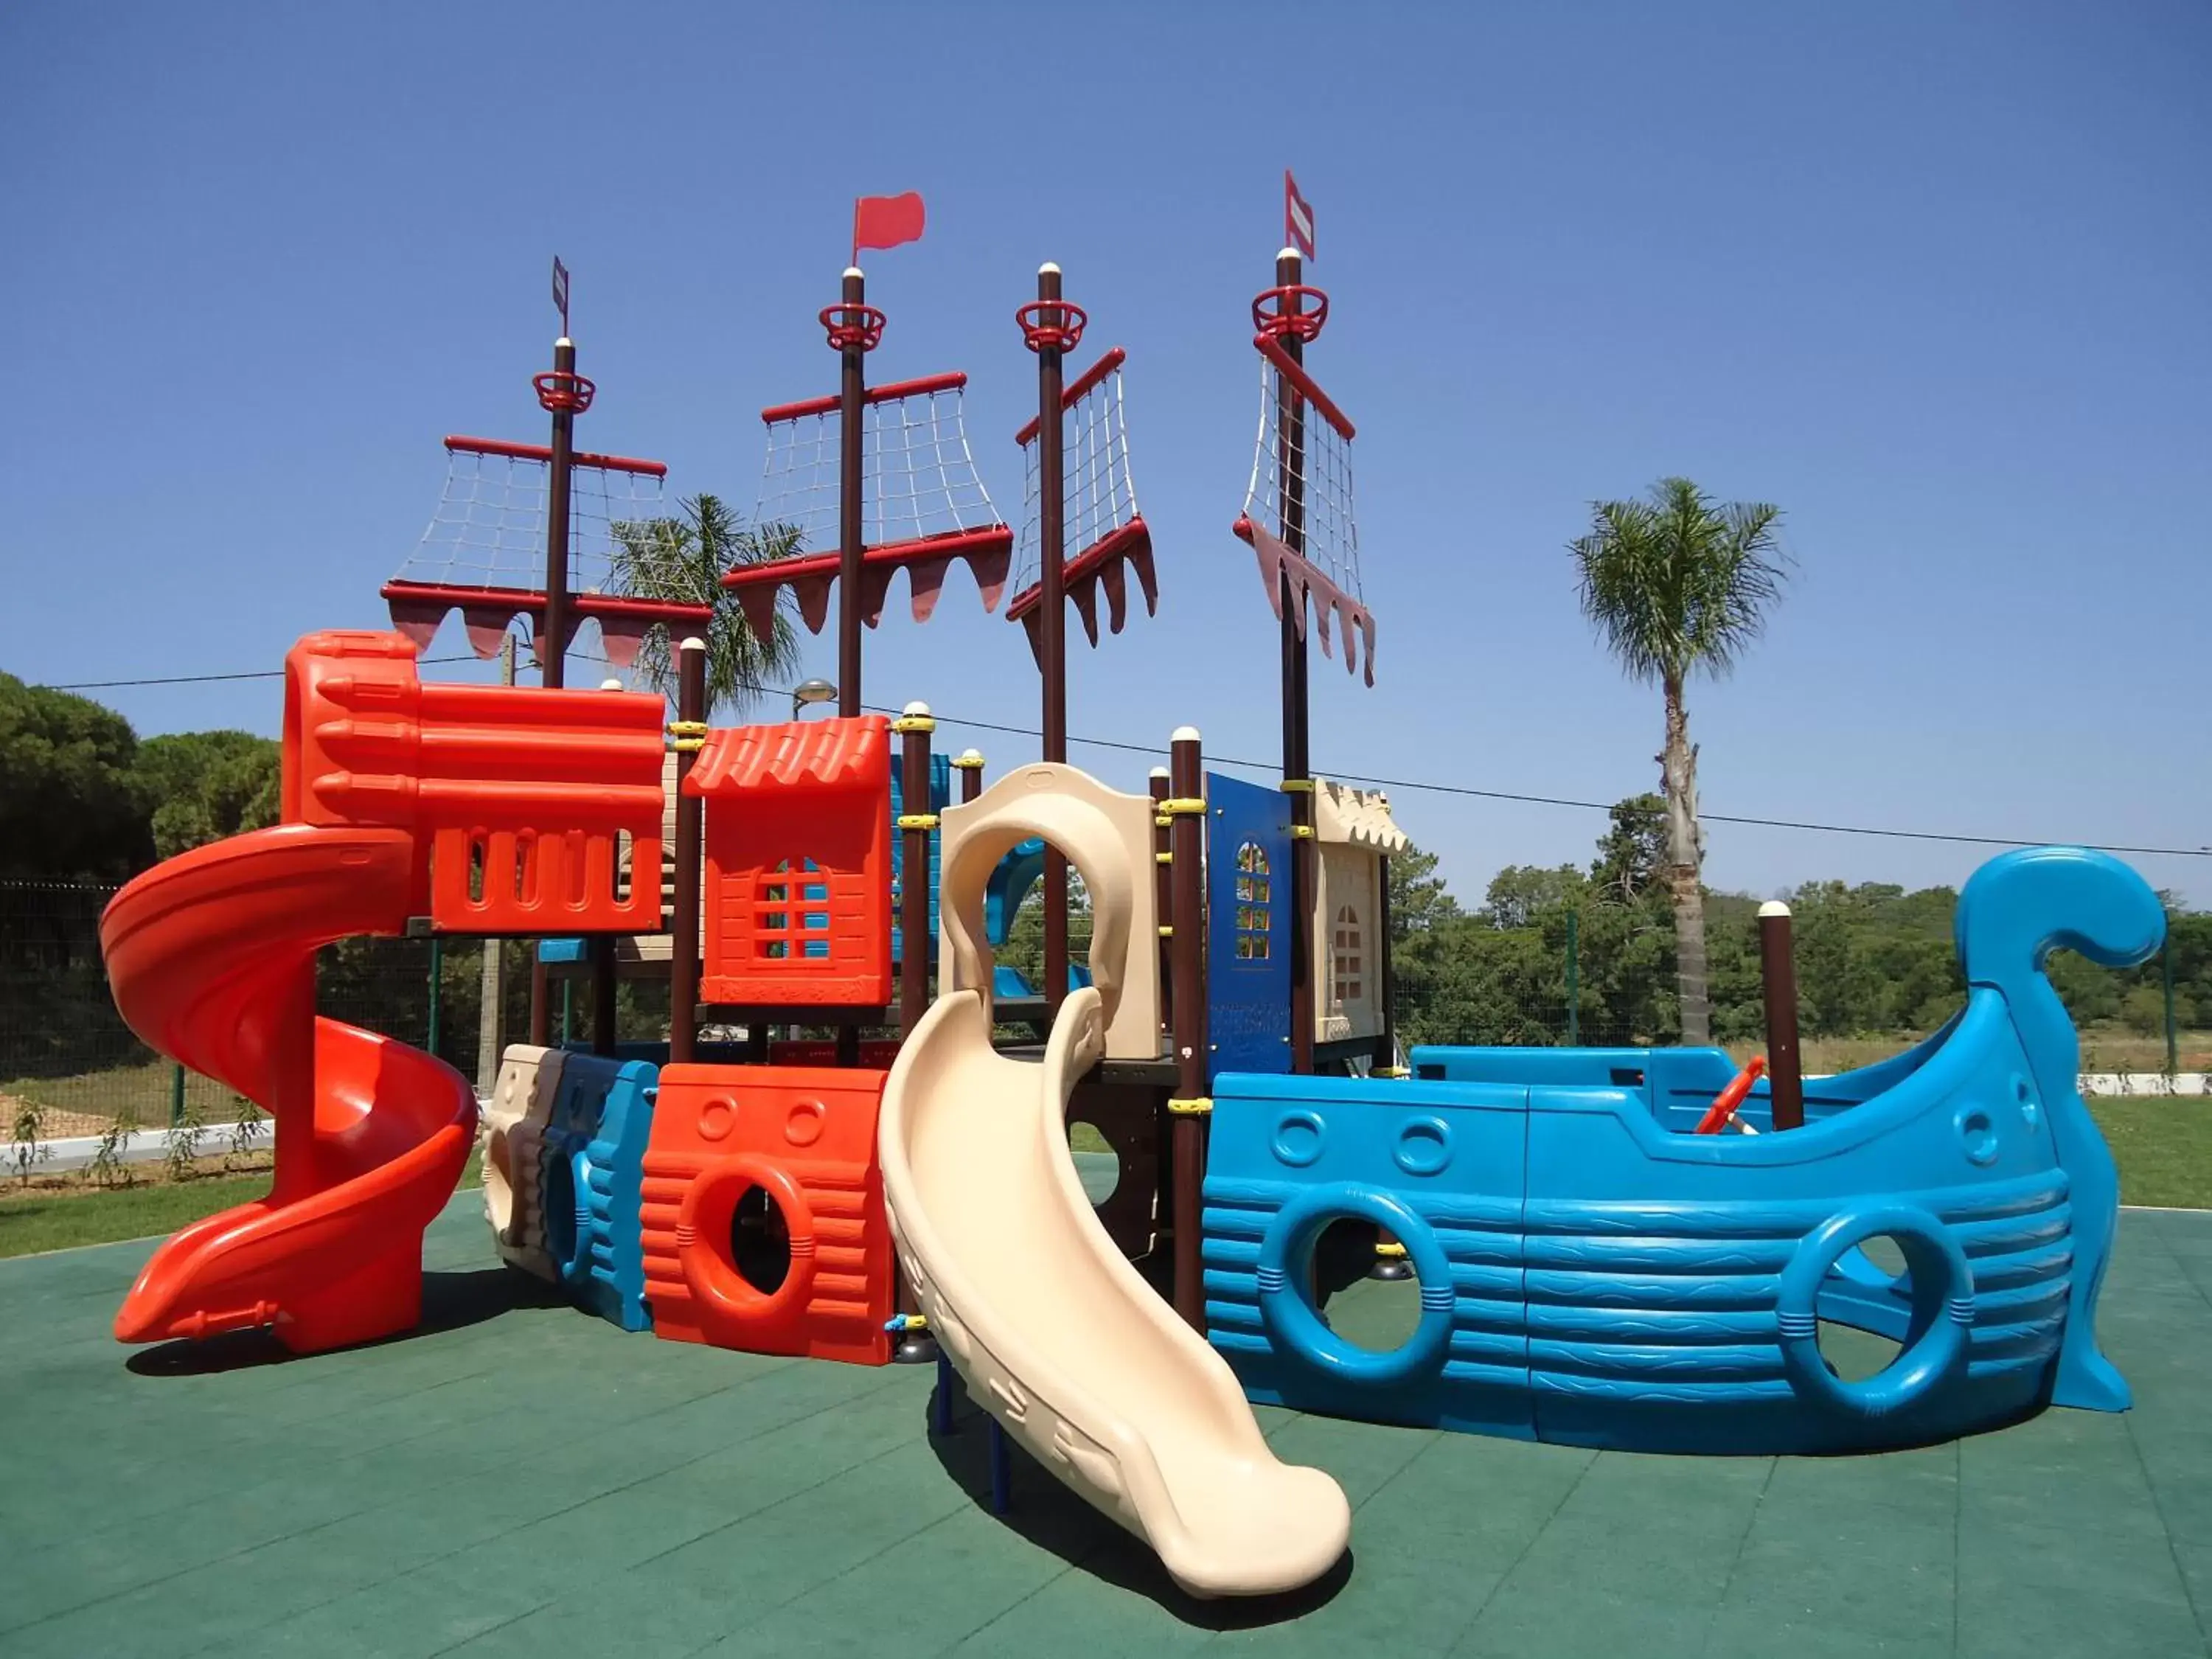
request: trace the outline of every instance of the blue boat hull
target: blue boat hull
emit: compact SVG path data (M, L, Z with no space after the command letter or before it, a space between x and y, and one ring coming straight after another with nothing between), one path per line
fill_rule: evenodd
M1686 1132L1734 1069L1719 1050L1417 1048L1411 1081L1227 1074L1215 1079L1205 1243L1208 1331L1255 1400L1329 1413L1617 1449L1743 1453L1820 1452L1919 1444L2008 1423L2051 1403L2121 1410L2128 1391L2094 1345L2094 1307L2118 1215L2112 1161L2074 1086L2079 1050L2040 963L2057 944L2113 963L2142 958L2162 938L2163 910L2140 878L2101 854L2043 848L1996 860L1961 894L1958 927L1970 993L1960 1017L1917 1048L1863 1071L1808 1084L1806 1126L1784 1133L1698 1136ZM1358 1349L1328 1328L1307 1282L1314 1245L1325 1227L1346 1217L1387 1229L1405 1243L1421 1284L1421 1317L1412 1339L1388 1354ZM1902 1347L1876 1376L1839 1377L1820 1347L1823 1325L1870 1330ZM1863 1247L1879 1237L1902 1249L1905 1267L1893 1275ZM1743 1115L1769 1130L1763 1092Z

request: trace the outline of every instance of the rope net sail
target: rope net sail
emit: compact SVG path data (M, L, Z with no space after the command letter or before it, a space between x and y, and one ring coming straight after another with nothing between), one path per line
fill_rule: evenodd
M1352 465L1352 424L1273 334L1261 334L1255 340L1261 358L1261 400L1254 463L1242 514L1232 528L1254 548L1263 584L1279 618L1286 580L1299 635L1306 633L1310 601L1323 655L1332 656L1331 617L1340 625L1347 672L1358 672L1364 641L1365 682L1372 685L1376 626L1362 591Z
M903 568L910 573L912 616L925 623L934 611L950 563L964 560L977 580L987 611L995 607L1006 581L1013 541L980 477L963 424L964 374L954 374L870 388L864 396L860 517L864 552L862 612L869 627L878 625L893 574ZM770 638L779 593L788 586L809 631L821 632L839 568L841 408L835 396L765 409L767 449L753 525L795 554L732 569L723 575L757 635Z
M517 616L530 618L534 636L543 633L551 453L544 447L449 435L447 473L439 504L412 556L381 591L397 629L425 648L452 610L460 610L471 646L480 658L495 654ZM571 456L568 578L570 611L564 649L585 620L597 622L609 661L629 667L646 633L655 625L706 622L710 606L624 592L623 551L651 538L653 526L665 520L665 466L659 462L578 452Z
M1097 597L1102 589L1106 596L1109 631L1119 634L1127 618L1127 574L1134 569L1150 615L1157 612L1158 586L1149 531L1138 508L1131 471L1121 372L1127 354L1117 346L1067 386L1063 393L1062 487L1066 555L1061 570L1065 593L1076 606L1091 645L1098 641ZM1024 461L1024 514L1015 559L1017 597L1008 605L1008 617L1026 626L1033 650L1040 649L1042 577L1040 532L1041 468L1040 422L1034 418L1015 435Z

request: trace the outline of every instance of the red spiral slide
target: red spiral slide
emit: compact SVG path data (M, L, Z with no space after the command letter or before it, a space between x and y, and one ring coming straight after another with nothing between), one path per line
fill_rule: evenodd
M143 1270L115 1319L116 1336L129 1343L270 1325L286 1346L306 1352L368 1340L411 1327L420 1316L422 1233L454 1190L472 1142L477 1110L471 1084L439 1060L374 1033L314 1015L314 951L354 933L398 933L409 917L416 840L404 830L296 825L258 831L187 853L139 877L111 902L101 924L112 989L126 1022L155 1049L255 1100L276 1118L276 1176L269 1196L200 1220L168 1240Z
M658 884L629 882L624 856L643 869L659 868L661 699L629 693L420 684L413 645L396 633L328 632L307 636L287 658L282 824L187 852L138 877L110 902L100 926L111 987L125 1022L155 1049L256 1101L275 1117L275 1176L268 1196L189 1225L158 1249L129 1292L114 1325L122 1341L155 1341L268 1326L294 1352L314 1352L404 1331L420 1317L422 1231L453 1192L474 1138L477 1109L471 1083L431 1054L314 1013L314 952L356 934L400 934L416 916L453 932L495 935L653 930L661 924Z

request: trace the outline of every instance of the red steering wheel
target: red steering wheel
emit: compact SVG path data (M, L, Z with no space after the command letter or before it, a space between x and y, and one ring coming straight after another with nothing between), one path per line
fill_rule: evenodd
M1762 1056L1754 1056L1720 1093L1696 1126L1693 1133L1703 1135L1717 1133L1729 1124L1756 1082L1765 1072L1767 1060Z

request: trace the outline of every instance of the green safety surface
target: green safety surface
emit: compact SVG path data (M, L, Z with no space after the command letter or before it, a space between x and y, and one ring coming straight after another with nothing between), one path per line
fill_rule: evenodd
M109 1337L112 1316L149 1242L0 1262L0 1656L184 1656L899 1655L1167 1656L1200 1648L1396 1659L1402 1656L1990 1656L1991 1659L2203 1654L2212 1596L2212 1214L2128 1212L2106 1294L2102 1333L2139 1401L2121 1417L2054 1410L2016 1428L1922 1451L1836 1459L1700 1459L1604 1454L1260 1411L1279 1454L1330 1470L1355 1503L1352 1559L1329 1581L1289 1601L1196 1603L1176 1592L1150 1553L1017 1455L1012 1514L988 1513L983 1423L963 1402L956 1433L937 1443L927 1432L931 1369L866 1369L739 1355L636 1336L547 1300L496 1264L472 1193L431 1229L424 1330L346 1353L284 1360L258 1336L131 1352ZM1401 1318L1406 1287L1360 1283L1328 1304L1339 1329L1372 1336Z

